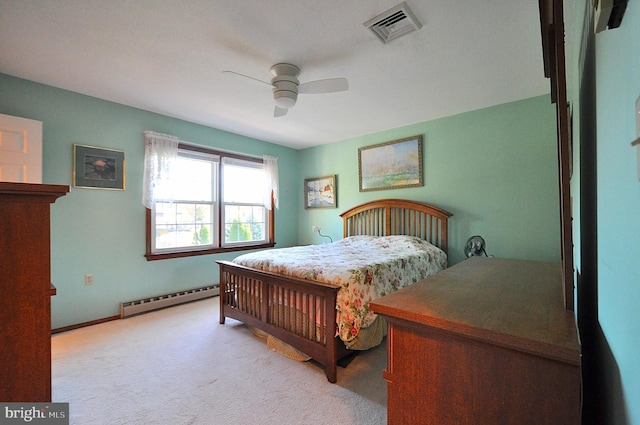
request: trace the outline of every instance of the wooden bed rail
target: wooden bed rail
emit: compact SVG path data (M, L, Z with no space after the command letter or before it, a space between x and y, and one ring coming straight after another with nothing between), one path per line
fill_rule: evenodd
M336 303L339 286L304 280L252 269L226 261L217 261L220 268L220 323L224 325L226 316L262 330L305 353L324 366L327 379L334 384L337 379L337 360L348 353L346 348L336 336Z

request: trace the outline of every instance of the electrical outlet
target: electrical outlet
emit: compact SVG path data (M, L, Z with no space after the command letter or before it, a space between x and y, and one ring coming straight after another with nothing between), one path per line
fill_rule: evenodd
M84 278L84 282L85 286L89 286L93 285L94 281L94 276L91 274L86 274Z
M313 233L318 232L321 230L321 227L315 225L313 226L312 227L312 231Z

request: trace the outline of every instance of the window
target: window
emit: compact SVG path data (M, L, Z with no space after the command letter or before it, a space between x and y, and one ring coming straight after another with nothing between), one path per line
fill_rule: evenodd
M265 172L262 160L193 147L181 143L178 148L178 154L175 164L175 178L156 187L156 200L151 209L147 209L147 259L151 260L232 251L260 247L273 246L273 210L265 208L263 199ZM169 200L169 192L174 199ZM165 193L168 199L163 199Z
M263 188L262 183L265 178L262 164L231 158L224 158L222 164L222 176L223 180L222 201L223 206L222 210L224 229L223 246L230 246L266 242L267 230L268 230L267 211L263 204Z
M175 198L173 202L160 200L155 203L152 213L152 223L154 230L152 236L152 253L170 252L181 250L197 250L217 247L214 236L217 232L216 193L219 157L202 153L195 153L179 151L175 166L175 175L178 180L172 183ZM161 188L159 193L166 192L170 188Z

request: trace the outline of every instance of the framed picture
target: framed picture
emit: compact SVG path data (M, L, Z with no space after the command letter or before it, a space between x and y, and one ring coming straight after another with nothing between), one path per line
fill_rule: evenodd
M358 152L359 178L359 188L361 192L368 191L423 186L422 135L407 138L365 147L359 148Z
M74 144L73 149L73 186L84 188L98 188L102 189L125 190L125 155L123 151L102 148L82 145Z
M314 208L337 208L337 196L336 175L329 176L314 178L309 178L304 180L304 191L305 209Z

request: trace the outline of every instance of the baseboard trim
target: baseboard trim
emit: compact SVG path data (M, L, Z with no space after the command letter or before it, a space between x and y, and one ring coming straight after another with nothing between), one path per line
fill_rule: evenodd
M125 318L122 314L113 316L112 316L72 325L58 328L50 330L52 335L95 325ZM198 295L190 297L183 297L180 302L173 304L169 304L165 306L146 311L142 311L136 314L142 314L154 311L161 308L169 308L183 305L188 303L218 296L218 292L214 295L208 295L203 298L197 298ZM216 288L219 292L219 285L213 285L207 288ZM195 290L200 292L205 294L204 288L199 288ZM182 291L185 293L190 291Z
M51 330L51 335L55 334L69 331L86 327L99 324L116 320L120 320L120 315L115 315L117 316L112 316L104 318L86 322L54 329Z

